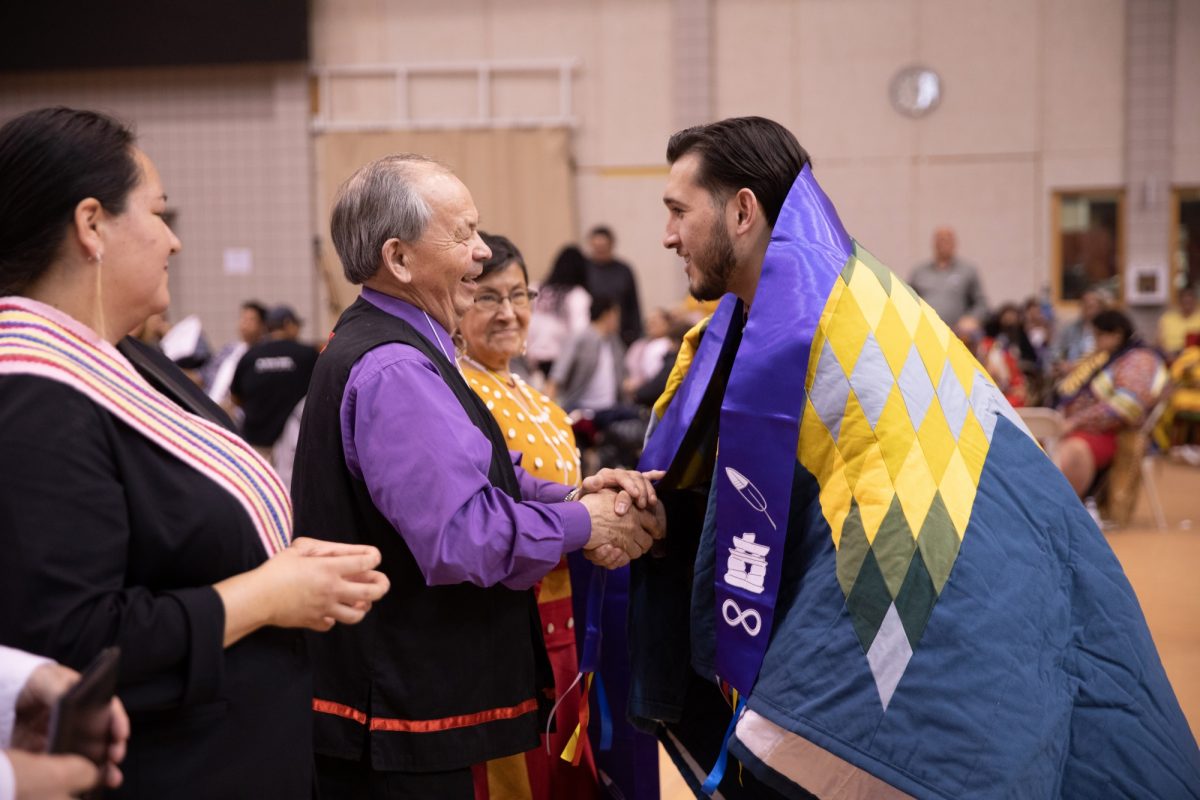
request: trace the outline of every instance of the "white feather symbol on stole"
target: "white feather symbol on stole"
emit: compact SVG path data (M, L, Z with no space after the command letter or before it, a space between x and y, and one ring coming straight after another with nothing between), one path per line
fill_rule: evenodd
M767 504L765 498L753 483L741 473L731 467L726 467L725 471L731 483L743 498L749 503L751 507L763 513L773 528L777 530L777 527L767 510Z

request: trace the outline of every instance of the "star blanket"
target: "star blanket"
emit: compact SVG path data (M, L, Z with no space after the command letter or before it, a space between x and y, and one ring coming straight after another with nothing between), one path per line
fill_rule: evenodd
M753 342L788 336L806 348L807 360L773 364L775 370L803 369L803 391L793 398L799 417L780 584L765 652L729 752L783 795L800 795L799 786L821 797L1200 797L1200 754L1161 665L1136 597L1106 542L1068 485L976 360L912 289L848 236L806 167L779 217L757 296L788 297L796 313L751 335L758 303L746 318L745 334L730 364L720 359L741 316L728 296L715 316L690 335L656 413L643 467L671 468L676 477L707 468L713 478L692 572L689 649L694 670L715 681L726 622L717 603L727 556L719 541L718 487L725 478L691 432L713 423L710 384L723 378L736 385L738 361L753 357ZM635 679L634 713L671 723L670 703L646 689L664 669L645 642L672 636L673 622L646 605L631 610ZM635 565L635 602L653 600L659 567ZM751 375L764 396L774 388L769 372ZM668 537L696 537L697 531L668 529ZM721 407L721 436L726 438L728 401Z

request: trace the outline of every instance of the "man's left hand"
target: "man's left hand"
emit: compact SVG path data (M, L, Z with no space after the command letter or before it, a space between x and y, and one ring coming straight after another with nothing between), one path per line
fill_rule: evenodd
M653 509L657 504L657 496L651 482L661 479L665 473L661 471L640 472L622 469L605 468L584 479L576 498L606 489L614 489L617 493L614 509L618 516L627 512L631 505L641 509Z

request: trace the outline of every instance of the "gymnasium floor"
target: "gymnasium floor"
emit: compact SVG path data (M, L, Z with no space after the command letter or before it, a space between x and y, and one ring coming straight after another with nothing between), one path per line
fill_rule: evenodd
M1130 525L1106 534L1140 600L1165 667L1194 735L1200 734L1200 468L1160 460L1154 468L1167 524L1166 531L1158 531L1144 488ZM665 755L660 753L662 800L686 800L691 794Z

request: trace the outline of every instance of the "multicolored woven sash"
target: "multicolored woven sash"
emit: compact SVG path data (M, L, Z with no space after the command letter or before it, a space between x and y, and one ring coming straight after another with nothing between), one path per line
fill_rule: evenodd
M41 303L23 297L0 297L0 374L36 375L66 384L80 391L135 430L225 489L239 501L251 519L269 557L288 546L292 525L292 509L287 490L271 467L238 437L220 427L188 413L155 391L114 347L77 321Z

